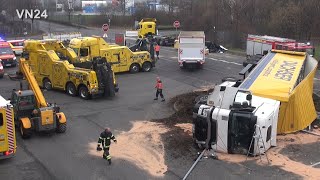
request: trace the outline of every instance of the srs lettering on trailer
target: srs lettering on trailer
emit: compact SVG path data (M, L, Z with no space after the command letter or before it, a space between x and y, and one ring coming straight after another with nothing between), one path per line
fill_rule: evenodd
M214 91L208 96L207 101L199 101L195 106L193 112L193 137L196 144L202 147L212 148L220 152L245 154L249 153L253 155L262 154L272 146L276 146L276 137L277 133L290 133L302 130L312 123L316 118L316 113L312 97L313 89L313 78L317 69L317 61L312 57L305 53L299 52L280 51L274 50L263 57L260 63L254 68L246 79L242 81L231 82L227 81L215 87ZM253 138L253 146L249 149L251 140L255 132L261 139Z

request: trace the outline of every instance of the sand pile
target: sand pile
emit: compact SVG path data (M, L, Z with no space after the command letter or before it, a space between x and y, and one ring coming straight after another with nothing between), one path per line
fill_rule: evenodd
M163 176L167 170L167 166L165 164L164 153L165 153L163 141L160 136L168 131L163 125L153 122L141 121L139 122L134 122L131 130L127 132L122 132L116 136L117 140L117 144L113 143L110 152L113 159L124 159L131 162L136 165L140 168L146 170L151 174L155 176ZM92 142L89 147L89 154L102 157L103 152L97 152L96 149L97 142Z
M277 147L272 148L266 152L269 158L271 166L277 166L281 168L286 171L299 175L307 179L318 179L320 176L320 169L312 167L301 162L294 161L284 154L279 152L290 145L298 145L314 143L319 143L320 137L300 132L300 133L291 134L285 135L278 135L277 140ZM225 154L219 153L219 159L224 161L236 163L241 163L246 161L246 155L237 155ZM259 156L254 158L250 157L249 156L248 160L256 160L256 163L260 165L267 165L267 160L265 156L262 156L262 160L261 162ZM301 153L302 156L304 156L306 152L301 151L297 151L294 153ZM320 130L315 130L316 133L320 134ZM314 152L315 153L320 150L315 149ZM319 160L320 162L320 157Z

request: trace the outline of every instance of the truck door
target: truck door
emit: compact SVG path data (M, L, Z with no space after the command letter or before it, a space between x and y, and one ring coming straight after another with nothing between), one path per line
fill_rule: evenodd
M67 78L65 77L63 77L64 67L63 63L53 63L52 68L52 86L55 87L60 88L64 88L65 83L64 83L63 79Z
M247 154L248 149L254 132L255 131L254 126L257 122L257 117L252 114L251 112L235 111L231 111L230 116L229 114L228 133L228 153L235 154L235 153L240 154ZM250 151L254 150L252 148ZM254 147L254 145L251 146Z
M125 51L121 51L120 53L119 51L120 59L120 65L119 67L121 72L128 71L129 69L130 62L129 64L127 57L124 52Z
M39 57L38 65L39 69L39 71L40 75L47 76L51 75L50 74L50 69L49 69L50 67L48 63L49 62L48 58L50 58L46 55L42 54Z
M114 72L120 72L120 68L121 56L120 52L116 52L115 50L111 50L111 51L107 53L107 57L110 57L110 59L107 58L107 60L112 66Z

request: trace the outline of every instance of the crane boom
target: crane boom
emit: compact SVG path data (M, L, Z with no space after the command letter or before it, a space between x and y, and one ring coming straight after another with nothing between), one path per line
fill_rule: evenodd
M32 91L33 91L36 98L36 103L38 108L47 107L48 107L47 103L41 90L35 78L30 69L30 66L27 64L25 59L24 58L20 58L20 69L26 78Z

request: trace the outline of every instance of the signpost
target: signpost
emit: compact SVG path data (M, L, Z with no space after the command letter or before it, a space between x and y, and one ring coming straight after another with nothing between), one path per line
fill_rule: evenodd
M177 30L180 26L180 22L178 21L174 21L173 25L176 29L176 33L177 35Z
M103 38L104 37L108 37L107 34L108 29L109 31L109 24L103 24L102 29L104 32Z

